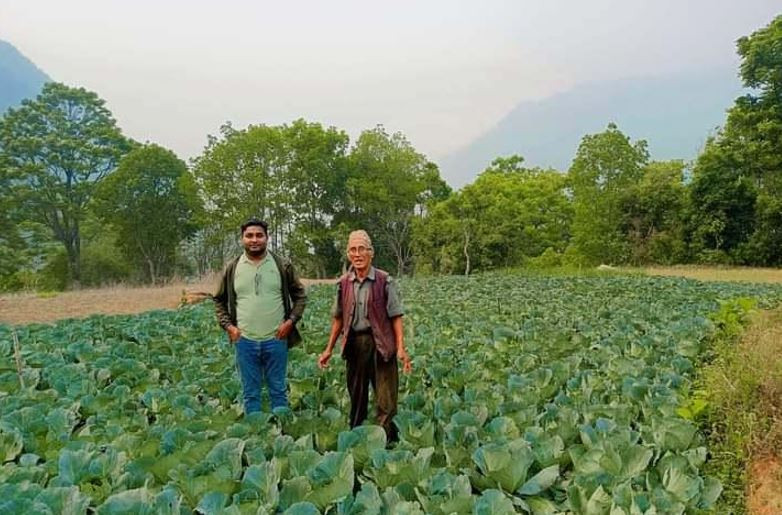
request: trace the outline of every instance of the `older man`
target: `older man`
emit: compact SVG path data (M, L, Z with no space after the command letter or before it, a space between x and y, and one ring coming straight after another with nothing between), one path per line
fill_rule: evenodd
M413 369L410 357L405 349L402 319L403 309L396 283L388 273L372 266L374 251L370 237L364 230L351 232L348 240L347 255L352 267L338 282L337 294L332 311L332 325L326 349L319 355L318 364L322 369L327 366L338 338L342 338L342 354L347 366L347 383L351 401L350 420L351 428L359 425L367 418L369 386L373 387L377 413L376 422L384 428L390 441L397 440L397 431L392 421L397 411L398 385L398 359L402 362L404 372L409 373Z

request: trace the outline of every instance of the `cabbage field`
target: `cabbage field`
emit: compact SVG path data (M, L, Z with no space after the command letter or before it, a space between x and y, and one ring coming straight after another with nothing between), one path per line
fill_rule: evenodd
M680 279L639 277L541 278L495 274L472 277L432 278L402 281L408 341L416 370L400 380L399 444L388 447L383 430L373 424L347 430L348 402L342 361L336 357L327 371L318 370L315 359L326 343L333 286L314 286L301 326L306 343L292 350L289 370L291 410L241 417L240 389L231 349L216 323L210 303L134 316L100 317L15 328L19 345L18 366L12 329L0 326L0 513L335 513L520 513L635 514L692 513L711 508L722 490L719 482L701 472L709 452L692 416L699 408L693 380L698 363L716 326L711 317L725 300L751 296L767 307L782 301L782 287L702 282Z

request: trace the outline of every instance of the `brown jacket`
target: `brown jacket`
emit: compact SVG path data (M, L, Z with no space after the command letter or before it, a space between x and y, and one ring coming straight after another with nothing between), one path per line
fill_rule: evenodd
M295 325L301 317L306 305L307 299L306 291L290 261L269 251L276 264L281 276L282 294L285 318L293 321L294 327L288 338L288 346L292 347L301 341L301 337ZM237 256L228 263L224 270L216 293L213 298L215 305L218 322L223 329L227 329L228 325L237 325L236 294L234 287L234 273L238 262L241 256Z

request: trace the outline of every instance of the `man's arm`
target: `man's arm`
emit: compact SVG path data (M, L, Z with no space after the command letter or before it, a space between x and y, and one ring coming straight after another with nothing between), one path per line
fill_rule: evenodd
M404 342L403 317L404 309L397 282L389 274L386 284L386 290L387 302L386 307L387 313L392 323L392 327L394 334L397 358L402 362L404 372L408 373L412 371L412 365L410 357L406 350Z
M318 364L320 368L326 368L331 357L337 340L342 331L343 325L343 318L341 302L341 283L337 283L336 295L331 309L332 321L331 328L326 348L321 354L318 359Z
M412 364L411 359L405 348L404 341L404 336L402 316L397 316L392 319L392 325L396 344L397 358L401 360L403 365L403 372L408 373L412 372Z
M300 280L292 263L285 263L285 271L288 290L287 293L291 300L292 305L291 310L286 319L280 325L276 333L277 339L286 339L292 331L294 326L302 316L307 300L306 290Z
M227 276L229 267L225 267L218 286L217 292L213 297L217 319L220 326L228 333L229 339L232 343L237 341L240 336L240 332L238 328L233 325L229 312L228 305L228 291L227 293L228 283Z
M213 297L218 323L225 330L231 324L231 320L228 309L227 300L228 297L227 290L226 270L224 270L219 281L217 291Z
M342 331L342 318L331 318L331 330L329 333L329 340L326 345L326 349L322 352L318 358L318 365L321 368L325 368L329 365L329 360L334 351L334 345L336 345L338 336Z
M320 368L326 368L333 353L333 349L342 330L342 324L343 326L342 318L335 318L333 318L329 337L326 348L320 355L318 359L318 364Z
M289 264L288 293L292 303L291 311L288 318L295 323L300 319L307 304L307 297L306 290L299 277L293 264Z

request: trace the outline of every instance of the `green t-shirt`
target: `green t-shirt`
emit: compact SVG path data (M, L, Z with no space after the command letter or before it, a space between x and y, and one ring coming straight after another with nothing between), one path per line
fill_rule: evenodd
M284 318L284 307L281 289L281 276L274 259L267 253L264 259L258 265L252 261L244 253L240 258L235 269L234 282L234 288L236 293L237 321L239 329L244 336L251 339L261 341L274 338L276 331Z

